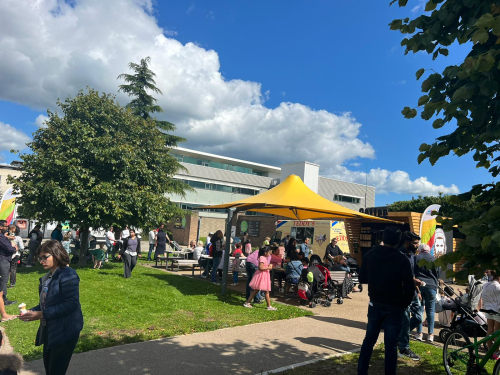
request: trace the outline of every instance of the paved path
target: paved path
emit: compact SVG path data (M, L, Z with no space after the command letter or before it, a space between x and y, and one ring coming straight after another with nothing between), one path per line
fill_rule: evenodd
M145 374L205 374L215 371L219 374L254 374L329 355L356 350L360 347L365 333L368 297L366 291L362 293L353 293L354 299L344 301L343 305L334 304L329 308L319 306L312 310L316 316L230 328L219 330L125 345L82 353L74 355L67 375L105 374L110 375ZM42 360L26 363L22 375L44 374Z

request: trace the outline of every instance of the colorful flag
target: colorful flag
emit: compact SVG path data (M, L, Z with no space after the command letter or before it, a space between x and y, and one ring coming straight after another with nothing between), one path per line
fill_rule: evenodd
M440 205L435 204L429 206L424 212L421 220L420 229L421 243L429 245L432 256L434 253L434 246L436 230L436 226L437 224L436 219L437 215L432 215L432 212L437 211L439 213Z
M0 220L6 220L8 225L10 225L14 219L16 202L15 202L17 195L13 194L13 188L9 188L4 194L0 204Z

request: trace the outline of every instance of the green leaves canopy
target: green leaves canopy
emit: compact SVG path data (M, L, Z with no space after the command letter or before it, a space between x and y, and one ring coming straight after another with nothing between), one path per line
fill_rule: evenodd
M428 159L432 165L451 152L459 157L472 152L477 168L487 168L494 178L499 175L500 127L500 103L498 96L500 77L500 4L492 0L429 0L424 9L429 12L414 19L407 18L392 21L389 26L407 36L400 44L405 47L405 53L425 51L435 59L440 55L447 56L449 52L446 47L455 42L462 44L470 42L470 52L462 63L446 67L443 72L430 74L422 83L422 91L426 94L419 99L420 115L425 121L434 118L433 127L437 129L449 124L455 127L450 133L439 137L431 144L421 144L418 163ZM498 183L474 186L472 191L452 199L454 204L469 204L473 195L475 200L469 210L454 214L452 219L442 220L444 227L449 230L456 224L467 237L467 241L460 244L457 254L440 257L440 262L451 262L459 255L468 261L469 272L479 274L483 268L497 268L500 249L499 220L491 211L499 205L500 187ZM405 107L401 113L408 119L417 116L417 109ZM419 69L416 74L417 80L425 73L425 69ZM407 0L398 0L399 6L407 6Z
M44 222L69 220L82 228L108 226L116 224L122 227L126 224L146 228L169 219L175 214L180 214L180 209L165 196L170 193L183 195L185 184L172 178L181 165L166 150L163 136L153 119L145 120L119 105L112 95L101 94L91 88L85 93L81 91L75 98L68 97L64 102L57 101L62 114L48 111L49 119L46 128L41 128L34 133L33 141L29 145L32 152L20 155L24 162L21 176L12 180L22 196L17 200L23 206L23 213L31 218Z

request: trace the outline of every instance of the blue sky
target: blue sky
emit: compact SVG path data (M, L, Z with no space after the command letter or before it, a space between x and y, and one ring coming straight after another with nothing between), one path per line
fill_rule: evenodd
M423 142L430 143L438 136L450 130L452 125L438 131L422 119L405 120L400 113L404 106L414 106L421 94L420 83L415 80L415 72L422 67L441 71L445 66L462 62L468 47L454 46L450 51L450 56L433 62L427 54L403 55L400 33L389 30L388 24L392 19L417 16L423 12L420 1L410 1L407 8L389 7L389 1L274 1L270 2L240 1L159 1L154 4L147 1L112 0L114 10L94 0L77 0L72 7L63 5L58 16L53 16L56 0L45 0L43 6L23 13L22 6L32 2L7 0L4 4L4 17L17 21L17 27L7 29L4 37L15 41L14 46L0 47L2 54L14 58L0 64L0 95L0 124L28 135L37 129L36 118L48 107L55 108L55 98L72 94L88 85L112 93L118 83L115 79L118 74L126 71L128 61L150 54L159 85L165 94L160 103L166 110L165 118L173 119L189 141L182 146L275 165L306 159L320 164L322 174L357 182L365 181L364 171L374 170L369 176L370 184L377 186L377 204L381 205L421 194L435 194L441 184L448 192L467 191L472 185L493 180L485 170L477 170L471 156L462 157L448 156L432 167L428 162L417 165L418 147ZM0 140L0 155L7 163L14 158ZM48 29L47 37L37 37L37 23ZM164 29L161 41L151 41L157 29ZM254 129L252 119L257 123L268 122L264 129ZM258 132L259 143L251 143L247 138ZM99 18L111 20L108 29ZM119 95L118 100L125 105L127 99ZM409 175L393 174L401 170Z

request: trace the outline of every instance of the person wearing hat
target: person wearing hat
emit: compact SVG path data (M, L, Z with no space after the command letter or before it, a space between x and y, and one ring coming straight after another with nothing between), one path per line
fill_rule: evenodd
M60 242L62 242L63 238L62 231L62 225L60 224L58 224L51 234L51 239L56 240Z

